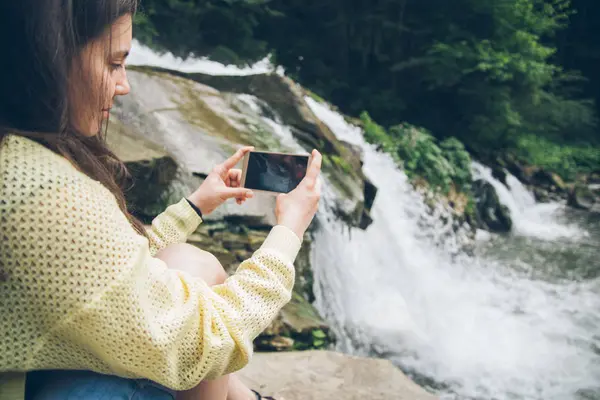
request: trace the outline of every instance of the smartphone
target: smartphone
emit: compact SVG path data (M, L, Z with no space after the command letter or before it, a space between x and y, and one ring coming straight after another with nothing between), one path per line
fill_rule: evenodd
M253 151L246 154L244 160L242 178L242 187L262 192L281 193L288 193L295 189L305 176L312 157L311 155L305 155L284 153L257 151Z

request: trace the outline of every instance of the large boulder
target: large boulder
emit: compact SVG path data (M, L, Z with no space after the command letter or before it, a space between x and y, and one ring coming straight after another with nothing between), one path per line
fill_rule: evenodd
M252 388L259 391L264 395L269 395L282 400L329 400L333 399L346 400L434 400L438 398L427 392L412 381L389 361L355 357L327 351L308 351L306 352L270 353L255 354L248 366L239 373L242 381Z
M476 212L478 223L480 228L493 232L509 232L512 228L512 222L509 209L500 203L498 196L494 188L489 182L480 179L475 181L472 186L472 190L476 205Z
M152 140L172 150L178 161L182 161L190 170L201 176L208 173L214 164L221 161L239 145L253 145L260 149L297 152L297 148L290 144L290 138L284 138L264 119L277 120L290 128L290 133L306 151L316 148L329 158L342 161L324 166L323 171L329 178L336 196L336 212L352 226L366 226L364 215L370 210L365 206L365 177L362 171L362 161L356 149L338 140L330 129L317 118L305 102L303 89L288 78L273 74L264 74L245 76L214 76L197 73L186 73L154 67L134 67L129 74L129 79L136 90L129 95L119 100L117 105L123 119L136 127L140 134L150 136Z

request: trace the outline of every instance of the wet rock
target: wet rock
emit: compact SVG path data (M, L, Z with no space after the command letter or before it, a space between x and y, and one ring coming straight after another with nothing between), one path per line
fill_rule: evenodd
M364 197L365 201L364 205L360 219L359 226L360 229L365 230L373 223L373 219L371 216L371 210L375 200L378 190L378 189L369 179L365 179L364 186Z
M555 173L550 172L542 169L537 169L532 175L530 180L530 184L536 186L541 187L554 192L564 192L567 188L565 183L560 176Z
M596 171L589 174L586 179L587 183L592 185L596 184L596 185L600 184L600 171Z
M403 400L433 400L437 398L420 387L405 375L389 361L378 359L355 357L327 351L308 351L304 352L261 353L254 355L248 366L239 372L242 381L265 396L272 396L277 399L294 400Z
M600 203L600 197L591 190L588 185L577 183L569 193L568 201L568 205L582 210L591 211L596 209L596 203Z
M173 182L177 175L178 167L176 163L171 157L166 156L159 158L127 162L125 163L131 175L127 182L126 187L130 187L124 193L131 212L135 215L144 220L152 219L157 215L164 210L166 202L169 198L169 190Z
M536 202L542 203L546 203L550 201L550 196L547 190L543 189L539 187L533 187L533 192Z
M282 310L275 320L255 341L256 350L269 351L272 349L264 348L274 342L282 343L276 339L283 337L293 339L293 350L321 349L328 346L333 343L335 339L330 329L320 316L314 307L298 293L294 292L291 300Z
M256 351L286 351L293 350L295 342L292 338L286 337L281 336L269 337L262 336L257 339L254 344Z
M262 244L268 235L268 231L261 231L253 230L248 233L247 238L249 247L252 251L256 251Z
M359 228L363 230L366 230L373 222L374 221L370 214L370 212L366 210L364 210L362 214L361 219L359 224Z
M221 231L223 232L218 232L213 235L213 240L219 242L222 246L230 251L235 250L244 250L248 247L246 235L242 235L238 234L228 231Z
M246 250L239 249L241 250L235 250L231 252L235 255L235 256L238 262L242 262L252 256L252 253Z
M500 182L506 186L507 186L507 174L505 169L497 166L492 168L492 176Z
M363 163L364 152L362 148L358 145L353 144L342 140L340 143L349 151L352 156L349 160L352 164L351 163L352 167L358 170L363 166L364 162Z
M205 247L204 246L199 248L210 253L214 255L219 261L221 263L228 274L234 274L235 270L234 266L238 265L238 260L235 254L218 244L215 243Z
M494 232L509 232L512 228L512 222L509 209L500 203L498 196L493 186L489 183L483 180L476 180L472 186L473 196L476 203L476 212L479 228Z
M370 211L374 203L378 190L378 189L369 179L365 179L364 197L365 201L364 208L369 211Z
M294 264L296 269L294 291L302 296L305 300L311 304L315 301L313 269L311 265L311 252L312 242L309 235L305 235L301 248Z
M530 183L531 174L531 170L516 160L511 159L506 161L506 170L520 181L526 184Z
M188 238L187 242L191 244L198 246L196 247L201 247L202 245L206 245L212 242L210 236L205 233L192 233Z

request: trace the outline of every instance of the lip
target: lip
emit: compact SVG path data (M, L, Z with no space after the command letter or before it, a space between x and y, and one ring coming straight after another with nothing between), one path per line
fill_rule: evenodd
M104 118L108 118L110 113L110 108L106 109L103 109L102 112Z

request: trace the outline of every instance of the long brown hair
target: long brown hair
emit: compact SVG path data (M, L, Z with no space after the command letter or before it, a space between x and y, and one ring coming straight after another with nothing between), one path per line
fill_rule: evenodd
M68 159L80 170L93 179L97 180L113 193L121 209L137 232L146 236L143 224L128 212L123 190L128 173L124 164L107 146L104 133L101 128L97 135L90 137L78 132L71 117L71 104L69 100L69 82L73 75L73 62L87 44L99 37L116 21L122 16L136 13L137 0L20 0L0 2L0 143L8 133L26 136ZM82 88L90 93L95 93L91 88Z

